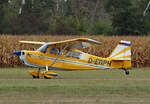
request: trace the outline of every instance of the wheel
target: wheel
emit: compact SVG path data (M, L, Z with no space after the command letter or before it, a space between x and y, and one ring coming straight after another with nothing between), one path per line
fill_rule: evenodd
M40 67L37 72L37 77L39 80L40 77L39 75L40 71Z
M128 75L129 75L129 70L125 70L125 74Z
M38 78L36 76L32 75L33 79Z
M44 79L52 79L50 78L49 78L45 76L44 75Z
M38 79L41 77L37 76Z

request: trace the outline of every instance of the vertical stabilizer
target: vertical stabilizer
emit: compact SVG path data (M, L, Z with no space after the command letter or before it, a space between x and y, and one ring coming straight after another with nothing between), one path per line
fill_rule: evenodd
M111 58L113 60L131 60L131 42L129 41L125 41L121 40L110 56L109 58Z

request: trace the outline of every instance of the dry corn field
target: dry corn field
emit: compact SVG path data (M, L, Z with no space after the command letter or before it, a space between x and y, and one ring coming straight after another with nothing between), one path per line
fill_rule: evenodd
M5 66L9 67L22 65L22 64L18 57L12 54L16 50L30 50L28 49L34 50L40 46L22 44L17 41L23 40L38 41L43 41L47 42L52 41L57 41L82 37L90 38L102 42L102 45L88 48L89 49L85 49L82 51L88 52L88 53L102 57L108 57L112 51L116 46L120 40L127 40L131 41L132 47L132 66L135 67L145 67L150 66L150 37L148 36L141 36L143 37L135 36L84 36L86 35L81 36L61 35L61 36L39 35L29 35L31 36L25 35L14 36L10 35L0 35L0 67Z

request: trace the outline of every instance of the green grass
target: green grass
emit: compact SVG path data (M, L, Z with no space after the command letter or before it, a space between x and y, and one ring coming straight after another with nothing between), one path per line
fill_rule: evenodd
M32 78L28 73L28 71L32 69L31 68L27 68L23 67L25 68L0 68L0 103L5 104L40 104L50 104L48 103L57 104L71 104L69 103L76 104L149 104L150 102L150 72L149 68L131 70L129 76L126 76L123 71L119 70L97 70L89 71L91 70L85 71L55 71L54 69L54 72L58 73L59 76L55 79L32 79Z

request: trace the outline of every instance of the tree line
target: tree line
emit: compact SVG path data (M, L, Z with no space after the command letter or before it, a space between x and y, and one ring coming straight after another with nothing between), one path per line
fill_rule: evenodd
M101 34L106 35L146 35L150 34L150 9L149 7L144 16L143 13L148 4L149 0L0 0L0 34L55 34L59 35L63 34L78 35L82 34L97 35Z

